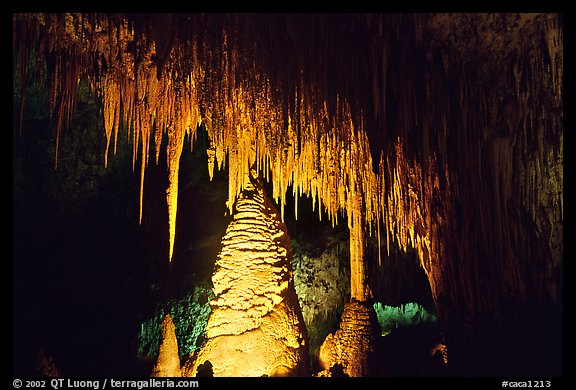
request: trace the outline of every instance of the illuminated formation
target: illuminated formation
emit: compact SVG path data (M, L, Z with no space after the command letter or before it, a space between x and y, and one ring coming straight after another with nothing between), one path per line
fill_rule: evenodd
M170 315L167 313L162 324L162 341L159 350L158 358L151 375L153 377L181 377L179 353L178 352L178 346L174 324Z
M345 375L352 376L369 376L373 372L373 356L375 352L376 339L380 335L380 331L374 310L371 305L355 301L345 305L340 327L334 334L329 334L320 348L319 355L320 365L324 370L317 375L322 376L331 376L330 369L338 365L342 367Z
M376 237L380 263L392 250L415 251L429 281L433 298L452 353L451 339L460 343L462 352L485 318L510 309L500 298L505 295L519 312L529 308L528 298L544 307L561 303L563 208L563 76L562 17L557 14L257 15L156 14L148 15L98 14L14 14L14 78L21 90L21 123L27 80L34 78L44 84L56 134L55 155L58 164L58 140L72 117L78 84L84 78L101 98L106 147L103 164L108 165L111 142L115 153L118 134L125 132L133 148L133 168L140 171L140 222L143 217L144 178L151 152L158 163L161 148L166 148L168 179L166 192L168 259L172 261L175 240L180 158L186 136L193 140L200 125L209 133L208 170L211 178L215 169L228 169L228 208L234 218L223 241L214 276L215 307L208 326L208 342L196 361L211 361L215 375L254 375L299 374L305 339L298 310L287 297L291 272L279 266L260 268L274 252L278 263L287 263L288 245L276 245L281 229L252 177L260 177L269 182L283 222L287 191L293 191L297 216L299 196L310 196L320 218L325 211L333 225L345 218L350 232L350 299L339 331L327 339L323 349L323 368L340 363L350 375L368 375L373 313L367 275L367 240ZM227 348L244 340L260 340L257 332L276 326L282 341L272 355L294 349L279 366L265 361L239 371ZM257 255L247 275L236 261L250 251ZM239 234L239 226L256 230L256 236Z
M346 210L350 232L351 297L361 302L367 299L364 252L366 223L373 223L379 213L377 179L371 169L372 161L366 134L355 126L347 102L338 100L333 113L328 113L326 101L317 113L307 94L308 88L301 84L290 112L286 112L283 106L274 102L269 80L254 69L247 68L248 79L237 79L238 52L228 46L227 32L222 33L220 68L223 72L212 80L205 74L210 70L197 60L196 43L191 46L188 74L180 75L179 62L169 62L162 71L152 57L158 58L157 42L149 42L145 36L137 36L127 23L110 23L110 18L87 20L75 15L62 15L54 18L38 16L40 25L45 23L63 35L67 53L80 63L87 54L97 53L100 58L97 64L85 64L100 70L104 62L108 70L96 86L103 97L104 120L108 147L113 133L115 139L120 125L120 117L132 130L135 159L139 148L141 171L140 221L142 217L144 175L152 139L155 143L157 161L163 132L168 134L167 155L169 178L167 193L170 259L174 244L177 203L179 162L185 135L193 136L197 125L204 123L213 145L209 151L209 171L212 175L213 163L222 168L227 156L229 173L229 193L228 206L231 210L241 192L248 187L248 167L255 165L267 178L270 171L274 198L279 201L282 219L287 187L292 184L295 195L310 194L317 203L319 212L322 204L335 224L339 210ZM73 104L69 103L73 97L70 86L78 82L58 72L53 83L62 96L71 94L60 107L69 117ZM131 39L140 46L142 57L137 60L129 49ZM216 375L236 372L221 368L213 361ZM176 60L181 53L175 48L168 57ZM212 318L230 313L215 311ZM92 40L86 40L83 34L93 34ZM93 44L87 50L83 43ZM286 369L289 373L293 367L289 364ZM202 116L200 106L206 107Z
M218 257L212 279L215 296L211 302L212 310L206 327L207 341L197 356L193 356L184 372L186 376L196 376L197 369L207 361L211 363L214 376L302 376L308 373L308 347L306 329L295 292L289 258L290 254L290 238L273 204L268 200L256 178L252 176L237 199L233 217L222 240L222 249Z

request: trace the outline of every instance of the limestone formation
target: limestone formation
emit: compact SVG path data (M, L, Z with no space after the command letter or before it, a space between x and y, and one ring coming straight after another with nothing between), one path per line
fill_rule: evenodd
M106 142L104 165L121 129L131 142L134 168L139 158L141 220L145 171L152 151L158 157L166 135L168 182L167 191L169 258L173 255L176 225L179 163L185 137L194 138L199 125L206 129L210 142L208 153L209 172L228 167L228 207L248 201L239 198L251 192L248 171L252 166L271 183L271 197L277 201L282 217L289 189L293 192L296 210L299 196L307 195L333 223L345 217L350 229L351 298L367 301L365 245L368 236L376 232L379 246L389 251L396 245L404 252L415 250L427 276L439 316L453 351L454 339L461 339L463 351L488 316L503 319L530 312L533 302L543 308L562 305L563 242L563 14L539 13L297 15L192 14L151 16L137 14L13 13L14 80L19 89L21 124L27 80L40 80L40 87L46 91L51 122L55 127L55 163L62 130L71 122L80 80L86 80L101 98ZM211 339L249 332L267 323L266 317L285 300L281 265L271 271L257 270L278 286L272 292L262 288L260 280L251 281L235 264L232 272L217 270L215 282L221 296L231 300L229 308L217 297ZM247 249L266 252L268 242L245 236L237 247L227 241L234 255L221 253L222 268L237 253L245 257ZM243 215L237 215L237 238L241 237ZM246 279L240 287L227 284ZM252 272L255 262L244 270Z
M252 179L243 192L239 195L232 220L222 241L222 249L216 262L216 269L212 277L214 298L211 302L212 310L206 327L207 341L194 360L183 369L186 376L196 376L199 367L207 362L211 363L214 376L305 376L308 368L308 346L306 329L293 286L291 266L289 262L290 240L274 206L265 196L260 184Z
M343 252L348 249L343 245L342 253L339 245L328 249L315 258L305 253L294 257L293 263L295 289L298 296L302 312L306 325L310 327L315 319L325 321L339 310L344 304L346 298L350 296L350 272L346 264L349 260Z
M181 377L179 354L178 351L178 345L176 337L175 328L174 324L170 315L166 314L165 318L162 324L162 341L160 347L157 361L153 368L151 376L154 377Z
M379 336L378 325L375 313L370 304L353 300L345 305L339 329L333 334L329 334L320 348L319 356L320 364L323 370L318 376L333 376L335 371L334 367L342 367L344 373L350 377L369 376L373 370L371 366L376 348L376 340Z

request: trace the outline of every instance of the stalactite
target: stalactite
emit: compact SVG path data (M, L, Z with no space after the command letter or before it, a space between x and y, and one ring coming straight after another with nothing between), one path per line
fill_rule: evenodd
M174 241L175 243L176 225L176 220L178 193L178 179L180 158L183 146L185 135L183 128L168 127L168 142L167 151L168 179L169 183L166 192L168 207L169 241L170 245L169 252L169 260L172 260Z
M131 43L135 36L128 23L110 24L107 19L98 20L94 29L85 26L86 34L94 34L86 43L95 45L73 46L75 50L87 50L90 54L86 58L104 58L106 70L99 59L96 64L67 63L73 70L77 67L98 68L103 77L96 85L102 97L106 146L104 165L108 164L109 148L112 138L116 139L121 120L132 131L133 163L135 168L138 153L140 160L140 209L142 205L144 174L148 159L148 151L153 130L157 161L163 128L173 129L181 126L194 129L200 123L205 123L213 146L209 150L209 164L215 159L219 169L227 159L230 179L228 204L230 208L245 185L246 169L256 162L259 169L272 172L274 198L278 200L283 218L287 187L293 185L295 193L310 195L319 206L318 212L325 208L330 219L334 221L339 211L358 204L348 200L366 191L371 194L375 177L371 170L363 173L359 171L371 164L368 142L361 129L356 130L347 101L339 99L332 119L324 100L323 106L316 103L316 92L301 82L294 100L295 112L286 112L272 100L270 79L248 67L251 80L236 80L238 61L236 51L228 52L227 35L224 31L220 64L224 71L221 77L206 73L195 59L187 83L170 78L167 74L177 75L178 64L167 63L159 81L156 75L156 67L152 57L156 55L153 43L141 42L136 45ZM54 77L54 94L64 96L58 121L70 116L73 89L71 83L63 83L60 79L62 58L57 55ZM169 186L167 200L169 205L170 247L173 247L177 161L180 151L169 153ZM367 177L354 190L340 185L363 175ZM368 207L367 222L372 222L378 210L372 210L373 200L363 201ZM317 117L328 119L331 123L328 133ZM347 149L361 136L360 147L351 152ZM74 36L74 27L67 30L53 29ZM200 116L200 106L213 107ZM106 28L110 34L95 34ZM283 122L288 114L288 126L284 127ZM199 95L198 90L205 90L205 95ZM351 215L362 211L350 210ZM51 41L55 47L59 43Z
M109 148L112 137L114 136L114 154L116 154L116 142L119 125L121 91L120 86L112 77L105 77L102 82L102 88L101 86L102 95L104 122L104 126L106 137L106 147L104 157L105 168L108 164Z

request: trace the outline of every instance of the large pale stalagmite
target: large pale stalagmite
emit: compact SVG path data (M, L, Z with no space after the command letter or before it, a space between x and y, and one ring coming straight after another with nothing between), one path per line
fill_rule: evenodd
M233 218L222 241L222 249L216 262L216 269L212 278L215 297L211 302L212 310L206 327L207 341L199 353L185 369L185 375L195 376L199 366L208 361L212 364L214 376L272 376L305 375L308 368L308 350L306 329L294 289L289 258L290 242L287 232L274 206L266 197L259 182L249 178L245 189L239 195L234 209Z

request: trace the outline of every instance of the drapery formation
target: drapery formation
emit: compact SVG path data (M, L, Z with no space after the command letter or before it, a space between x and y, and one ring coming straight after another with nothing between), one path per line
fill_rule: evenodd
M334 223L345 216L351 233L351 296L362 302L370 296L365 281L365 237L375 234L383 246L397 245L404 250L415 249L428 276L437 308L446 326L458 328L502 308L501 296L518 305L529 300L557 305L561 296L563 200L563 137L562 133L563 31L561 14L246 15L164 14L152 15L18 14L13 17L15 80L22 92L32 76L45 83L58 140L73 112L76 87L85 78L102 97L104 125L108 142L114 147L121 128L132 139L134 168L139 159L141 184L152 150L157 160L166 135L169 181L167 195L171 259L175 233L179 160L185 137L194 137L198 125L206 126L210 139L208 172L228 166L230 210L246 185L248 168L254 166L270 183L283 215L288 190L294 191L296 209L299 195L309 195ZM459 323L449 310L463 312L468 319Z

